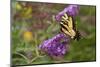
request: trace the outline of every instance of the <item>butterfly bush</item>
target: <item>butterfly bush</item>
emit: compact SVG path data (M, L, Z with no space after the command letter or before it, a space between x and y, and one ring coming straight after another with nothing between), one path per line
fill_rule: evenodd
M66 13L71 16L76 16L77 15L79 10L79 6L77 5L70 5L65 8L64 9L64 10L58 13L55 17L57 21L60 21L62 16Z
M66 53L68 50L68 38L63 34L57 34L57 35L53 37L50 39L44 41L39 47L39 48L50 56L63 56L65 53L66 55Z
M66 54L68 50L68 46L70 46L68 44L69 38L63 34L61 33L59 34L58 34L55 36L47 40L43 41L43 43L39 45L39 49L46 53L50 56L56 56L56 57L60 56L60 57L65 55ZM56 18L57 21L60 21L62 16L66 13L71 16L73 17L73 16L77 15L79 7L76 5L70 5L68 6L62 11L57 14L55 18Z

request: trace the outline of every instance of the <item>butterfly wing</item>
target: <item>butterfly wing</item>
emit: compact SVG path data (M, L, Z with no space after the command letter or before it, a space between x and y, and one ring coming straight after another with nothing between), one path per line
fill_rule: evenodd
M68 26L62 22L60 22L61 27L61 31L65 34L71 36L70 32L67 30L70 30Z
M72 17L68 17L67 13L66 15L65 13L63 17L62 15L62 21L60 22L62 29L61 27L61 31L65 33L67 35L71 36L71 38L75 38L74 37L76 34L75 30L73 28L73 22Z
M69 17L69 21L67 21L68 23L69 28L73 29L73 22L72 17Z

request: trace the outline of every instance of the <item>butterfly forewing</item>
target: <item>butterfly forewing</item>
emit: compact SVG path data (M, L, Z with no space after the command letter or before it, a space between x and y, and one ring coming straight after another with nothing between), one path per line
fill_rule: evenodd
M73 21L73 18L72 17L67 15L68 14L64 14L64 16L62 16L62 19L60 23L61 27L61 31L65 34L70 36L71 38L75 39L79 37L79 34L78 36L79 33L77 33L75 25Z

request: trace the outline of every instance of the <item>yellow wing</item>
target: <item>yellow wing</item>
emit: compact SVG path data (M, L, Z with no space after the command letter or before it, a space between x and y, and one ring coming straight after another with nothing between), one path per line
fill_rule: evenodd
M65 13L63 17L62 15L62 22L60 22L60 23L62 27L61 28L62 32L66 34L67 35L71 36L71 39L72 37L73 39L76 34L75 30L73 28L73 22L72 17L68 17L67 13L66 15Z
M73 22L72 17L69 17L69 21L68 24L69 28L73 29Z
M72 36L71 35L66 29L62 28L61 27L61 31L66 35Z
M67 13L66 15L65 13L63 17L62 15L62 21L64 21L64 23L67 23L69 27L69 28L73 28L73 22L72 17L68 17Z

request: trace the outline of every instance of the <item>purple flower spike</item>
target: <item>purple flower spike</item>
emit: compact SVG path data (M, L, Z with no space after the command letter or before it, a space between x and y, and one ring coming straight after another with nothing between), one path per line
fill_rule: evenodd
M65 38L67 37L63 34L59 34L50 39L46 40L39 46L40 50L44 51L46 53L51 56L63 56L65 53L66 55L66 53L68 49L67 50L68 42L68 38Z
M76 16L78 14L79 6L77 5L71 5L67 6L64 10L59 13L57 13L59 14L55 16L57 17L55 17L57 21L60 21L62 16L66 13L70 16Z

